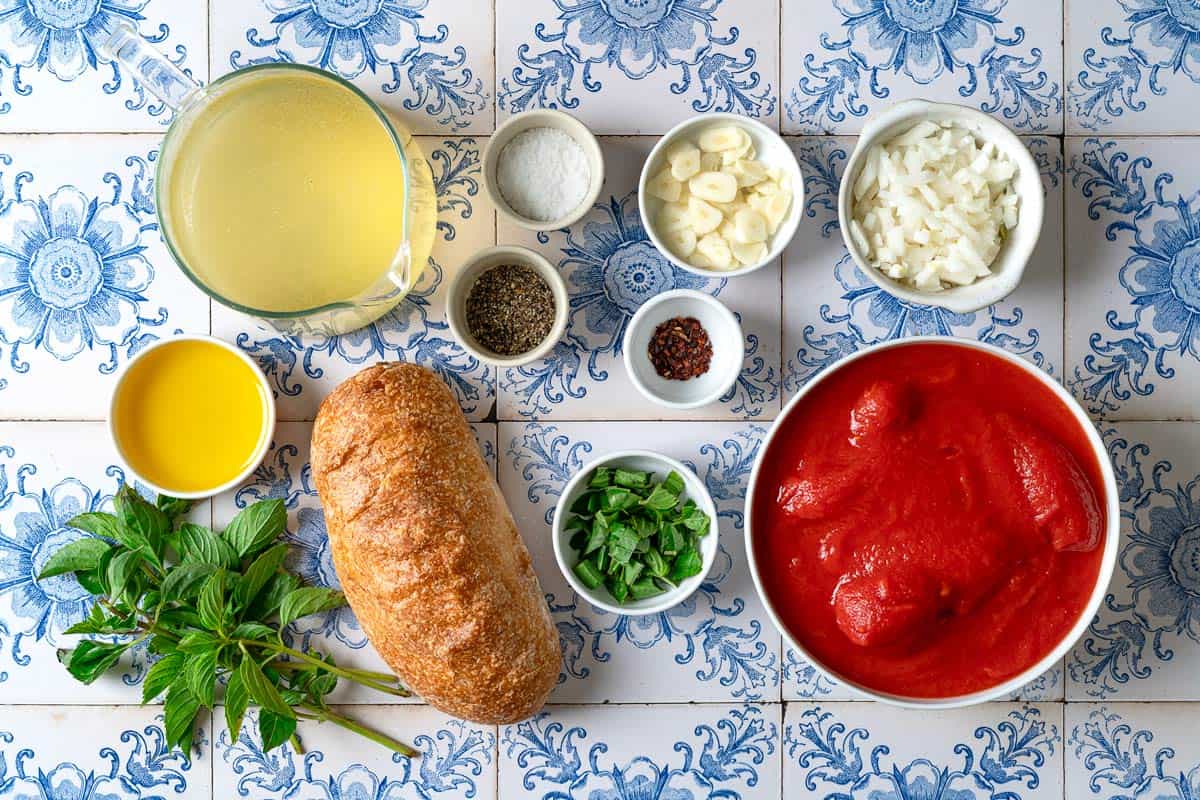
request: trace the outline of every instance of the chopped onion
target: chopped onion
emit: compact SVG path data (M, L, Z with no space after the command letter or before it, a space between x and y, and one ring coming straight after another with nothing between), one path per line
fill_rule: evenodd
M869 149L853 186L853 208L848 233L868 264L892 278L920 290L933 291L971 283L988 274L1008 232L1018 222L1018 198L1014 190L1015 165L990 142L980 144L969 130L955 124L923 121L889 141Z

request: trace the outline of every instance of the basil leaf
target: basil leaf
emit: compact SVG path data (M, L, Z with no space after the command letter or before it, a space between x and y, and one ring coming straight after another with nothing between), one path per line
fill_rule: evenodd
M649 598L663 593L665 590L658 585L652 578L647 577L631 584L629 588L631 597L635 600L640 600Z
M215 569L212 565L205 563L194 562L180 564L174 567L168 572L161 585L161 596L164 602L174 602L183 601L195 595L204 581L212 575Z
M278 715L295 719L295 712L282 698L275 687L266 676L253 658L243 657L238 668L238 673L250 697L266 711L273 712Z
M702 560L697 550L689 546L680 552L672 564L669 577L672 582L676 583L700 573L702 566Z
M191 500L180 499L160 494L157 498L156 505L167 517L171 523L188 513L193 504Z
M120 658L123 653L130 647L132 643L113 643L90 640L83 640L72 650L62 650L58 651L60 661L64 664L71 675L84 684L91 684Z
M181 679L171 684L163 707L164 719L164 729L167 747L179 746L186 754L190 754L193 740L194 723L200 708L199 701Z
M253 555L265 548L279 536L285 529L287 519L285 503L280 499L270 499L256 502L238 513L223 532L223 536L241 558Z
M182 653L176 652L164 656L153 664L148 671L142 685L142 703L152 702L170 686L178 676L185 663L185 657Z
M616 485L632 489L641 489L646 488L650 485L651 476L650 472L633 471L617 468L613 477L613 481Z
M182 637L178 643L177 648L180 651L189 654L204 652L220 644L220 638L206 631L192 631Z
M300 618L326 610L339 607L345 605L345 597L341 592L323 587L303 587L294 590L283 598L280 608L280 628L285 627L293 621Z
M224 619L224 588L226 572L222 569L218 569L207 579L201 588L197 603L197 609L202 625L210 630L220 630Z
M195 562L233 569L238 565L238 555L229 544L210 529L190 523L184 523L179 527L178 538L179 554L183 562Z
M101 576L103 573L99 565L94 569L76 573L76 579L82 588L93 595L100 595L105 593L105 588ZM101 557L100 564L104 564L106 556L112 553L111 549Z
M594 472L589 481L588 486L591 488L604 488L610 485L612 481L612 469L608 467L599 467Z
M244 618L264 620L268 619L278 611L284 598L298 587L300 583L293 575L282 573L277 573L269 579L268 583L258 595L250 608L245 611Z
M197 699L201 705L211 709L214 701L214 690L219 652L219 647L215 647L206 651L192 655L186 665L183 673L185 682L189 690Z
M66 523L66 527L72 528L116 542L121 542L121 522L112 514L101 512L87 512L75 516Z
M236 607L244 608L252 602L268 581L281 567L288 553L288 544L281 543L260 554L245 571L234 587L233 598Z
M685 487L684 479L676 471L672 470L662 484L663 488L678 498L682 494Z
M281 716L268 711L264 710L259 713L259 727L263 751L266 752L287 742L294 733L296 728L296 721L294 717Z
M119 602L125 594L131 583L134 575L140 568L145 558L142 550L128 550L119 553L110 559L106 573L108 592L113 601Z
M244 717L249 701L249 696L239 672L235 670L229 676L224 695L224 704L226 723L231 739L231 743L236 743L241 731Z
M114 499L114 508L123 525L121 529L125 536L124 541L118 535L118 540L132 549L144 548L156 561L161 550L163 538L170 529L170 523L165 513L145 500L136 490L126 484L121 487Z
M678 502L677 497L661 485L655 487L647 497L641 501L641 504L649 508L660 511L669 511L674 509Z
M85 537L62 546L53 553L37 577L38 581L63 574L90 570L96 567L104 553L111 549L111 545L101 539L90 537Z
M238 625L231 633L230 637L236 639L246 639L262 641L267 641L273 639L278 631L268 625L256 622L246 622Z

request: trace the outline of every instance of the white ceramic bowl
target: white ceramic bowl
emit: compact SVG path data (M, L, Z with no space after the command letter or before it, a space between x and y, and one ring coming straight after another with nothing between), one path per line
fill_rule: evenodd
M977 311L1001 300L1013 291L1019 283L1039 237L1044 217L1044 192L1037 166L1028 148L1010 129L987 114L964 106L920 100L910 100L898 103L867 121L845 166L838 197L838 218L843 240L856 265L867 277L893 296L912 303L939 306L958 313ZM868 264L849 233L849 222L852 218L852 191L867 152L875 145L887 142L925 120L955 123L973 132L980 140L992 143L1016 165L1014 189L1019 198L1018 224L1009 234L990 266L992 274L971 284L933 292L918 290L891 278Z
M707 277L732 277L746 274L762 268L778 259L795 234L803 214L804 200L804 186L803 175L794 154L788 145L778 134L759 121L733 113L705 113L689 119L675 126L662 137L651 151L643 166L638 185L638 203L642 224L654 246L674 265L689 272ZM653 223L664 204L662 200L649 194L646 189L647 184L666 164L666 151L681 139L697 140L701 131L722 124L732 124L743 129L750 135L759 160L769 168L782 168L790 176L793 199L789 213L768 241L768 254L761 262L732 270L712 270L694 266L676 257L658 236Z
M605 173L602 151L596 138L589 128L570 115L558 110L537 109L516 114L499 126L491 136L483 154L482 164L485 192L500 215L523 229L541 232L562 229L574 224L590 210L599 196ZM589 185L582 202L561 219L546 221L534 220L517 213L499 191L497 179L497 166L500 154L504 148L516 135L535 128L551 128L559 130L572 137L583 149L589 163Z
M706 293L690 290L672 290L652 297L639 308L628 324L622 345L625 368L634 386L651 401L672 409L691 409L715 402L733 386L742 368L744 351L743 333L737 318L720 300ZM675 317L692 317L698 320L709 335L713 353L709 370L701 376L686 380L667 380L658 375L649 359L648 347L657 325Z
M520 366L545 357L553 348L565 331L567 325L569 300L565 284L557 269L537 253L526 248L514 246L497 246L481 250L457 271L449 286L446 306L447 320L453 335L464 350L485 363L502 368ZM498 354L479 343L471 333L466 321L466 299L477 278L491 267L508 264L524 266L534 270L546 281L555 297L555 316L550 332L538 347L524 354L508 356Z
M270 448L276 423L276 409L270 385L258 364L235 345L211 336L198 334L182 334L159 340L148 346L127 362L118 375L109 402L107 427L110 440L119 458L133 477L157 494L192 500L211 497L239 486L258 468ZM250 367L257 379L263 394L267 399L267 415L264 425L266 432L244 471L228 482L204 491L183 492L160 486L137 472L132 466L123 449L115 428L115 408L117 397L130 370L142 359L159 348L183 341L200 341L217 345L233 354Z
M1082 636L1106 595L1118 552L1121 522L1118 490L1108 453L1092 421L1074 399L1057 381L1025 360L997 347L972 340L933 336L918 336L882 343L857 352L841 360L812 379L789 401L764 439L752 471L746 495L745 516L745 544L752 578L768 614L788 645L811 663L820 672L832 680L842 683L867 698L899 706L932 709L961 707L1003 698L1041 675L1060 661ZM760 573L754 539L755 533L754 500L762 464L776 434L806 395L824 381L852 362L884 350L909 346L921 343L934 343L960 346L984 351L1019 367L1050 389L1071 412L1086 434L1101 470L1103 483L1106 524L1101 565L1087 605L1069 632L1050 652L1024 672L998 685L970 694L940 698L913 697L877 691L851 680L828 668L801 645L783 624L772 600L766 591Z
M553 543L556 560L563 575L574 591L594 606L616 614L638 616L662 612L685 600L703 583L715 560L718 549L719 528L716 508L704 484L693 470L674 458L649 451L625 450L597 458L580 469L565 485L555 510L552 528ZM594 471L600 466L621 467L632 470L652 472L654 480L662 481L673 469L683 478L685 485L683 498L692 500L709 515L711 522L709 533L699 539L702 567L700 573L687 579L674 589L654 597L618 605L605 588L589 589L576 578L573 568L577 561L577 553L570 548L570 536L564 529L570 515L570 507L587 488L587 482Z

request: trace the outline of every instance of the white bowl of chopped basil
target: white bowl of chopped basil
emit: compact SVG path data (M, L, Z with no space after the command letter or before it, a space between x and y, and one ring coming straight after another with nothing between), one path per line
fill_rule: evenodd
M552 530L555 556L562 573L574 591L596 607L621 615L646 615L661 612L687 599L705 580L718 551L718 521L716 509L705 486L692 469L674 458L648 451L630 450L604 455L585 466L567 482L555 511Z

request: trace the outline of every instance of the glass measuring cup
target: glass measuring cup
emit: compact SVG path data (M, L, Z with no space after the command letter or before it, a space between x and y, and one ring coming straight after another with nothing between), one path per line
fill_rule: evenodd
M412 135L354 85L322 70L295 64L266 64L240 69L200 87L129 26L120 26L103 48L177 113L160 148L155 183L156 208L163 239L181 269L202 291L223 305L264 320L287 334L340 334L364 326L394 308L419 280L432 248L436 224L436 199L429 167ZM273 125L269 134L257 123L264 118ZM278 98L288 98L286 110Z

